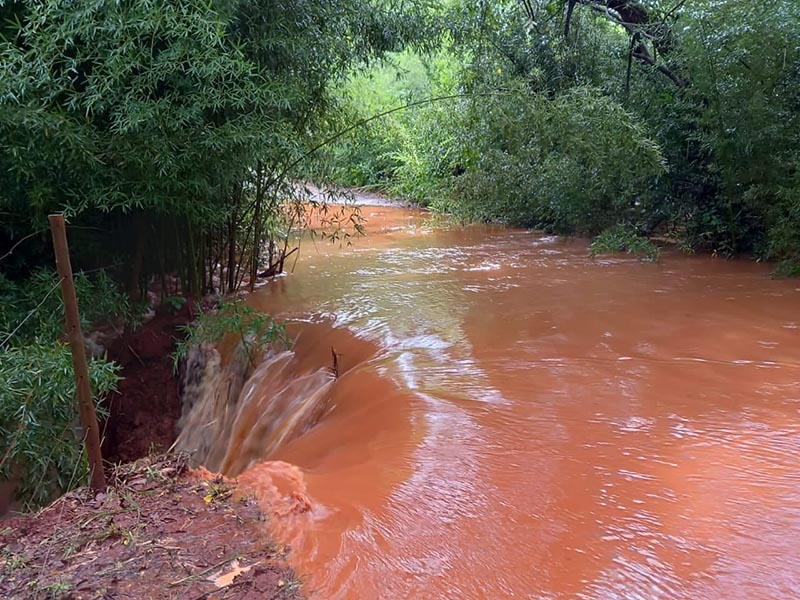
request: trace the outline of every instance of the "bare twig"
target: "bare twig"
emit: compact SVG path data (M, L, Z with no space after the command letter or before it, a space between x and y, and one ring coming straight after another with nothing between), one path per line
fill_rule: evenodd
M47 229L41 229L25 236L16 242L4 255L0 256L0 261L4 260L12 254L18 246L28 239L47 231Z
M203 576L208 574L239 558L239 553L237 552L221 562L195 574L186 577L178 581L169 583L170 588L198 579Z
M338 378L340 373L339 370L339 356L334 347L331 345L331 351L333 363L332 364L332 371L334 378Z

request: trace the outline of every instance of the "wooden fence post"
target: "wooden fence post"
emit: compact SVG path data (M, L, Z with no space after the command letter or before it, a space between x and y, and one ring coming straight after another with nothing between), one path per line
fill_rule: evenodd
M80 417L91 475L91 487L96 492L106 491L105 475L103 469L99 435L99 428L93 402L83 338L66 235L64 218L63 214L50 214L49 218L56 260L56 265L63 299L67 334L72 356L77 399Z

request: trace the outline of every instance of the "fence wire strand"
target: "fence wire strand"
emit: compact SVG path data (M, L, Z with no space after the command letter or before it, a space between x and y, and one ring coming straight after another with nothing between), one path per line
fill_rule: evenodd
M16 333L41 307L49 297L60 285L64 278L62 276L56 283L45 295L42 299L20 322L0 343L0 349L10 340L11 340Z

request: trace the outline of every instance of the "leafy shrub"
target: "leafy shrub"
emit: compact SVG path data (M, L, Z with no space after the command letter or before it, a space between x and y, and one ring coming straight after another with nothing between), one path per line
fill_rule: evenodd
M792 260L785 260L777 263L771 276L776 279L792 277L800 277L800 263Z
M23 282L10 281L0 274L0 342L20 343L35 337L52 340L58 337L63 331L63 309L58 276L53 270L39 269ZM94 323L119 317L131 319L132 311L128 297L102 270L93 279L81 272L75 274L74 281L82 323L82 328L86 329ZM13 330L15 339L8 338Z
M452 138L453 128L448 126L451 116L451 107L447 102L424 104L430 98L451 95L455 92L455 83L452 76L458 65L453 53L441 49L424 57L412 51L389 53L387 59L363 74L353 74L338 92L343 109L343 127L408 104L423 103L387 115L363 125L323 150L317 163L310 169L318 175L332 164L332 171L327 177L338 185L381 188L394 195L426 205L441 191L441 184L450 174L452 152L457 146Z
M590 248L592 257L602 254L613 253L625 253L639 256L646 260L654 262L660 258L660 249L648 239L637 234L636 230L620 225L606 229L592 240Z
M405 116L407 124L397 139L397 147L392 155L398 164L388 185L389 190L395 195L412 201L424 206L430 205L433 200L448 193L453 173L458 167L458 142L453 125L456 121L453 104L435 103L417 109Z
M0 348L0 388L3 394L0 410L0 473L4 479L18 479L20 483L17 495L28 507L45 503L55 495L88 482L88 464L83 452L82 431L78 421L75 400L75 386L69 348L64 344L36 340L24 346ZM89 364L90 378L99 417L107 416L102 404L102 397L116 389L118 367L115 363L102 359L92 359Z
M224 303L215 311L202 312L202 307L198 307L199 316L194 322L181 328L186 335L176 343L176 350L172 357L176 370L181 359L185 357L190 348L200 344L209 343L215 344L221 342L227 335L234 335L240 349L246 356L251 365L254 364L256 356L272 343L277 343L285 346L289 344L284 323L278 321L269 315L258 312L238 301Z
M594 234L620 221L634 221L638 219L643 190L666 169L659 146L648 137L645 128L617 102L592 88L575 88L552 98L523 89L474 101L462 127L460 142L465 173L454 179L453 193L441 208L477 219L499 221L517 225L545 227L561 232Z
M54 496L86 482L89 468L83 454L82 436L75 399L75 385L69 348L58 340L63 331L63 311L59 279L53 271L41 269L22 282L11 281L0 275L0 403L0 477L19 480L18 498L29 507L45 503ZM84 329L99 321L119 317L130 318L131 311L127 296L101 271L94 279L82 273L75 274L75 285ZM105 417L101 399L117 387L119 366L104 358L90 359L90 382L99 417Z

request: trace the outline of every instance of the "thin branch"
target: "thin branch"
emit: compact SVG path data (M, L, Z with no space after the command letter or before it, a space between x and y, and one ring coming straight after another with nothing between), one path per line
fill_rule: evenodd
M48 298L60 285L64 278L62 276L58 281L47 293L42 299L11 332L0 343L0 347L6 344L27 321L35 314Z
M18 246L28 239L47 231L47 229L41 229L25 236L15 243L8 252L0 257L0 261L2 261L11 255L15 250Z
M683 7L684 4L686 4L687 0L680 0L675 6L666 13L661 22L663 24L678 10Z
M601 3L596 0L580 0L581 3L604 15L612 22L626 29L639 43L635 46L632 57L655 68L659 72L666 76L677 86L683 89L688 84L667 65L656 60L647 47L645 40L649 39L653 42L654 48L659 47L659 42L664 42L664 36L657 35L659 24L649 22L649 12L640 6L630 2L620 1L612 3L608 1ZM682 6L682 1L671 10L670 14Z
M490 96L507 94L509 92L502 90L497 91L481 93L462 93L428 98L423 100L411 102L391 109L386 110L366 118L360 120L344 129L337 132L321 142L290 163L279 175L275 177L271 183L281 180L293 168L308 157L320 149L344 136L354 130L370 122L400 111L406 109L442 101L470 97Z
M667 77L677 86L682 88L686 86L686 83L665 65L656 61L641 44L637 50L633 55L635 58L653 67L658 71Z

